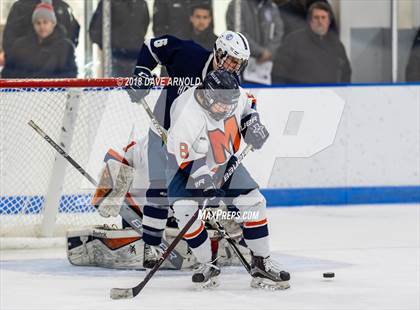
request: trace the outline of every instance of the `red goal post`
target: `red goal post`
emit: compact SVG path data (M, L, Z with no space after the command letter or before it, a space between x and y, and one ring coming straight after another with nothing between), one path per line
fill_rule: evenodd
M78 88L101 87L121 87L125 85L129 79L127 78L103 78L99 79L0 79L0 88L63 88Z
M109 148L120 149L132 140L147 133L150 123L144 110L131 102L123 87L128 82L128 78L109 78L105 79L42 79L12 80L0 79L0 96L1 126L0 137L1 145L0 160L2 165L0 184L0 237L40 237L63 236L67 229L96 224L101 224L105 222L91 205L90 200L93 190L92 185L62 158L26 124L31 120L35 122L93 176L97 177L102 167L103 157ZM160 92L157 91L148 96L148 103L153 106Z

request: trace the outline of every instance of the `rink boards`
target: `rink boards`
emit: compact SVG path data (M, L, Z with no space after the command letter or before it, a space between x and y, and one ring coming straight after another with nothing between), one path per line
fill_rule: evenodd
M420 85L404 85L382 86L360 86L289 88L259 88L249 89L257 98L257 107L264 123L270 131L270 138L262 150L253 153L246 158L245 164L262 188L269 206L328 205L383 203L411 203L420 201ZM7 209L9 214L20 213L19 207L25 207L20 201L31 201L32 208L25 212L38 213L42 208L43 197L34 192L26 191L24 195L17 190L11 195L3 190L0 197L0 213ZM60 212L92 212L92 208L69 208L67 203L77 201L84 205L91 199L85 192L79 192L76 188L65 193L60 201ZM42 174L43 166L34 164L32 175ZM15 208L6 208L6 204L12 204ZM97 175L97 171L91 171L92 175ZM126 95L113 93L112 96Z

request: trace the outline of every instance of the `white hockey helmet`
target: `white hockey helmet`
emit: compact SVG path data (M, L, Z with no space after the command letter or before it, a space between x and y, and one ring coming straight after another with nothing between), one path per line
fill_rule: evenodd
M214 48L214 56L216 60L217 64L220 69L224 69L233 72L240 73L247 66L248 60L250 56L250 50L248 41L245 36L238 32L230 31L225 31L218 37L215 43ZM224 64L228 60L235 62L232 64Z

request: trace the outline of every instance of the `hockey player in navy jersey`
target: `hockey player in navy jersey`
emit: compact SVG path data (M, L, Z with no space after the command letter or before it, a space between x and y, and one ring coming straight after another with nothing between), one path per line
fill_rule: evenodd
M169 131L167 144L169 181L168 195L181 229L185 226L200 205L204 204L208 207L218 207L221 201L225 203L230 201L241 211L239 219L243 224L243 235L246 243L251 251L251 286L257 288L285 289L289 288L290 275L279 266L270 256L268 224L266 213L266 202L257 185L244 169L234 172L233 177L220 186L220 172L224 173L230 158L240 150L244 143L252 146L256 150L261 149L270 134L261 122L259 115L248 102L246 92L239 85L233 74L223 70L216 70L207 75L202 84L189 89L176 99L170 111L172 124ZM197 218L184 236L197 259L201 264L192 277L192 281L200 287L207 287L217 285L217 277L220 273L220 269L212 259L210 243L202 218ZM250 213L255 215L251 218L245 215Z
M233 73L238 77L239 73L246 67L250 54L249 45L246 39L241 33L226 31L216 40L213 52L207 50L192 41L186 41L168 35L146 40L140 50L134 75L135 78L140 78L144 81L153 79L152 70L159 64L165 67L172 81L179 80L202 81L209 72L219 68L223 68ZM148 151L150 188L146 192L147 203L144 207L143 228L143 239L145 243L145 250L144 267L151 268L155 264L161 253L159 245L166 225L169 205L167 198L166 171L167 157L166 148L163 144L161 138L151 129L149 135ZM180 94L193 85L173 84L165 87L157 101L154 111L154 115L162 126L167 129L171 126L170 111L173 102ZM149 94L152 83L137 83L133 85L127 85L127 92L133 102L138 102Z

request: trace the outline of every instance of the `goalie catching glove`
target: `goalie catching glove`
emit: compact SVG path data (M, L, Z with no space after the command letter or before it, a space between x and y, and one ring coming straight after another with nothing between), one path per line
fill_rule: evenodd
M100 215L104 217L114 217L119 214L121 206L128 191L133 181L134 169L131 167L115 160L108 160L105 167L102 171L100 180L91 203L97 208Z
M260 121L259 114L257 113L251 113L243 118L241 121L241 133L244 138L245 142L253 146L253 148L257 150L261 148L268 138L269 134L266 128Z

